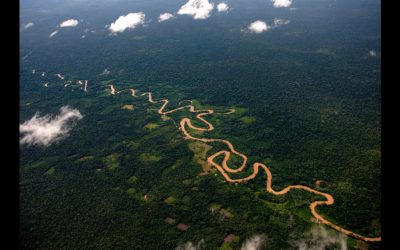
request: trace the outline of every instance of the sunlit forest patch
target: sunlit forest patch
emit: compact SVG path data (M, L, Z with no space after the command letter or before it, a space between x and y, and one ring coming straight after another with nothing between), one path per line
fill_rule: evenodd
M121 109L125 109L130 111L134 110L134 105L130 104L127 104L123 106L122 105Z
M139 155L139 160L144 163L158 162L161 158L160 156L154 154L148 153L143 153Z
M203 173L207 173L211 171L211 167L208 162L207 164L207 159L208 151L213 147L209 145L201 142L192 142L188 144L189 149L194 153L193 160L194 162L198 164L202 167Z

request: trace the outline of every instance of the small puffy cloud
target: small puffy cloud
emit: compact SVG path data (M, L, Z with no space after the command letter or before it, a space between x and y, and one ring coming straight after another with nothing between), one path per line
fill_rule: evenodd
M289 24L291 20L287 20L279 18L275 18L272 25L268 25L265 21L259 20L253 22L248 26L247 30L241 30L245 32L257 33L257 34L265 32L283 25Z
M22 27L22 30L26 30L27 29L34 26L34 23L30 22L28 23Z
M270 29L271 27L272 26L268 26L266 22L261 20L256 20L258 21L253 22L248 26L248 30L253 33L261 33L266 31Z
M320 225L314 227L309 231L300 236L300 239L297 239L291 242L297 249L302 250L316 250L331 249L346 250L348 249L347 242L347 236L341 233L335 232L329 233L325 228Z
M229 10L229 6L225 3L219 3L217 6L217 11L220 12L225 12Z
M369 51L369 56L374 57L378 56L377 55L376 51L372 50Z
M52 116L47 115L40 117L37 113L29 120L20 125L20 133L24 134L20 140L20 144L36 145L47 146L54 142L66 137L71 129L72 127L71 121L75 120L79 120L83 118L80 112L76 109L72 109L67 106L63 106L60 110L60 114L53 118Z
M130 13L125 16L120 16L115 22L110 24L109 29L112 33L123 32L127 29L133 29L137 27L139 25L143 25L145 21L145 14L142 12L138 12L136 13Z
M74 27L78 25L79 24L78 20L74 19L68 19L70 20L63 21L60 25L61 28L66 27Z
M241 250L260 250L266 238L264 235L254 235L246 240L243 244L241 248Z
M272 0L273 4L274 7L279 8L288 7L292 4L292 0Z
M287 20L279 18L275 18L273 21L274 25L274 27L279 27L277 26L285 25L290 23L290 20Z
M81 39L84 39L86 36L87 35L83 35L82 34Z
M49 39L50 38L57 34L58 32L58 30L57 30L53 32L49 35Z
M174 18L174 15L170 13L162 13L164 14L160 14L158 21L159 22L161 22Z
M180 15L190 15L195 19L205 19L209 17L211 12L214 8L214 4L211 3L207 0L190 0L180 8L177 13Z

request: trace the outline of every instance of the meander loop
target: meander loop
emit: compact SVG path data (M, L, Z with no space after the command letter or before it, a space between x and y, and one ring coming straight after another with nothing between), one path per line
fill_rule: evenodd
M208 157L207 162L218 170L225 179L227 181L233 183L239 183L248 181L253 179L258 175L260 168L266 173L266 191L275 195L283 195L294 189L299 189L324 197L326 200L321 200L313 201L309 206L311 212L318 222L322 223L332 228L349 236L368 242L377 242L381 241L381 237L366 237L343 228L329 221L317 212L316 207L325 205L326 206L334 204L334 198L330 194L319 191L304 185L290 185L279 191L274 190L272 187L272 174L268 167L265 164L257 162L253 164L253 173L246 177L238 179L233 179L226 173L237 173L243 171L243 170L247 164L248 157L240 152L236 151L234 147L230 141L222 139L199 138L191 136L186 127L187 127L193 130L200 131L210 131L214 130L214 126L203 117L214 113L214 110L210 109L204 110L197 110L190 100L191 104L179 107L168 111L164 111L169 102L168 99L163 99L154 101L151 92L146 92L140 95L143 96L147 95L150 103L156 103L163 102L162 106L158 109L158 114L165 115L187 108L193 113L197 113L196 118L207 126L204 128L194 126L189 118L182 118L180 122L180 130L184 133L185 139L199 141L206 143L219 142L227 145L230 151L222 150ZM232 153L242 158L242 164L237 168L230 168L227 163ZM215 158L222 155L224 156L221 165L220 165L214 161ZM135 89L129 89L133 97L137 97ZM113 85L110 85L112 95L115 95L115 89ZM229 114L236 111L233 109L228 112L223 114ZM118 92L119 93L125 90L123 90Z

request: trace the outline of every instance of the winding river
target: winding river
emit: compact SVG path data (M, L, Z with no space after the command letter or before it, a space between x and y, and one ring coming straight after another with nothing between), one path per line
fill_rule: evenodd
M167 115L183 109L187 109L192 113L196 113L195 117L205 125L204 127L197 127L192 124L191 119L185 117L180 120L178 128L181 130L186 140L200 141L206 143L210 143L217 142L225 144L229 150L222 150L213 154L207 158L207 162L212 166L218 170L227 182L236 183L242 183L253 179L258 175L260 171L266 175L266 192L276 195L283 195L289 192L293 189L298 189L306 191L322 197L325 200L317 200L310 203L309 207L312 214L319 223L322 223L336 230L354 238L369 242L377 242L381 241L381 237L366 237L343 228L325 219L317 210L317 206L324 206L333 205L335 201L331 194L325 193L304 185L290 185L278 191L273 189L272 184L272 174L267 165L259 162L252 163L253 173L247 177L235 179L230 176L229 173L238 173L244 170L248 162L248 158L245 154L238 152L230 141L222 139L205 138L192 136L187 128L197 131L210 131L214 130L214 126L203 117L217 113L211 109L197 110L191 100L187 100L190 104L179 107L171 110L165 111L165 109L169 103L168 99L153 100L152 92L146 92L138 96L136 89L125 89L117 92L113 85L110 85L110 95L118 94L126 91L130 91L132 97L147 96L148 101L153 104L162 103L161 107L156 111L161 115ZM228 166L228 161L232 153L242 159L242 164L237 168L232 168ZM224 156L221 164L217 163L214 159L220 156ZM230 111L217 114L230 114L236 111L232 108ZM62 80L65 78L58 74L56 75ZM87 92L86 86L87 80L83 91Z
M163 102L162 106L158 110L158 114L165 115L187 108L191 113L197 113L196 118L202 122L206 127L197 127L193 125L190 119L186 117L181 119L179 128L183 133L186 140L191 140L200 141L206 143L219 142L225 144L229 149L230 151L222 150L208 157L207 162L217 169L225 179L227 181L233 183L239 183L248 181L253 179L259 174L260 170L266 174L266 192L276 195L283 195L289 192L293 189L300 189L315 194L324 198L324 200L317 200L310 203L309 207L312 214L318 222L322 223L336 230L354 238L369 242L377 242L381 241L381 237L366 237L341 227L325 219L322 215L318 213L316 208L319 206L326 206L334 204L334 198L330 194L322 192L304 185L290 185L278 191L273 189L272 184L272 174L268 167L263 163L257 162L253 164L253 173L247 177L236 179L231 178L228 173L237 173L243 171L247 164L248 158L245 154L238 152L230 141L222 139L200 138L192 136L188 131L187 128L198 131L210 131L214 130L214 126L203 117L215 113L213 109L197 110L190 100L191 104L183 106L167 111L164 110L169 103L168 99L154 100L151 92L147 92L140 95L143 96L147 95L150 103L156 103ZM239 156L242 160L241 166L237 168L230 168L228 165L228 161L231 155L232 154ZM221 164L214 161L215 158L222 155L224 157ZM132 96L136 97L136 90L130 89ZM111 94L115 93L115 88L111 85ZM224 114L229 114L236 111L233 109Z

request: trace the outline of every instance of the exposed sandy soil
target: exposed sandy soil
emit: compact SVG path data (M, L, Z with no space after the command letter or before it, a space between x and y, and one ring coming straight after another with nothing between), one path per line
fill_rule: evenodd
M133 97L136 97L135 90L134 89L130 89L131 93Z
M166 223L172 225L174 225L176 222L176 220L172 218L169 217L168 216L165 220Z
M115 89L113 85L110 85L111 91L111 95L115 95Z
M122 105L121 109L132 110L130 111L134 110L134 106L130 104L127 104L123 106Z
M180 223L176 226L178 230L182 231L186 231L189 227L188 225L181 223Z

